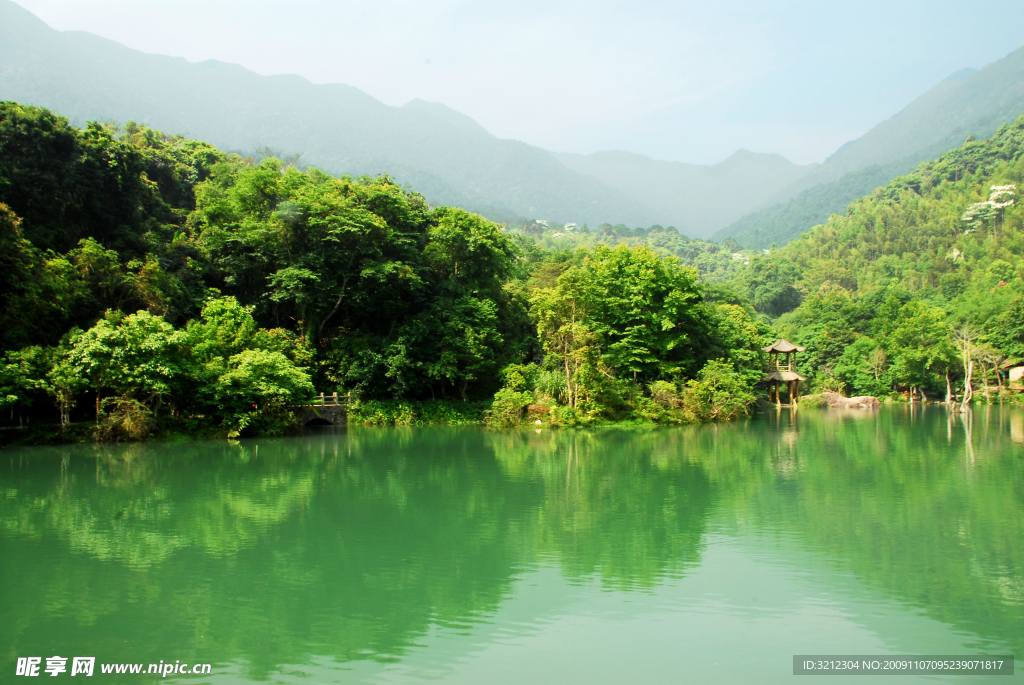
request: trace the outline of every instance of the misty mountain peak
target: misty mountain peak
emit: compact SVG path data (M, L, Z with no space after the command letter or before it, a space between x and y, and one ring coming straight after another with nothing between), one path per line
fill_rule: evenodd
M488 134L487 130L471 117L455 110L448 106L441 103L432 102L416 98L403 105L401 109L411 112L423 113L450 124L454 124L467 129L471 129L475 132Z
M978 69L971 67L966 67L946 77L943 81L961 81L966 80L978 71Z

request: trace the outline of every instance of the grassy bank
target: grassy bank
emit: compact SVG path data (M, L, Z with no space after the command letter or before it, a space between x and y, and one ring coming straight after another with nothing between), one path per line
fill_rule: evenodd
M355 424L371 426L479 425L485 422L486 414L492 403L488 401L477 402L467 401L432 400L422 401L388 400L352 401L348 409L348 421Z

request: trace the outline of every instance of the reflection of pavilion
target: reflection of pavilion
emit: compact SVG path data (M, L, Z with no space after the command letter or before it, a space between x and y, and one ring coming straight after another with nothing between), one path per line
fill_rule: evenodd
M799 382L808 380L794 370L796 352L803 352L806 348L795 345L783 339L781 339L772 345L762 349L769 354L769 362L765 379L769 386L769 400L774 400L778 406L782 406L779 390L782 383L786 384L788 392L788 406L797 407L799 392ZM785 354L785 360L780 362L780 355Z

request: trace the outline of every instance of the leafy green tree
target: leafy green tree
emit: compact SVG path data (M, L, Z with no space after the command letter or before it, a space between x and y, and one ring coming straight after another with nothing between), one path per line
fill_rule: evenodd
M30 347L8 353L0 360L0 409L11 408L17 406L26 407L33 404L34 399L48 388L46 376L52 363L50 350L39 347Z
M440 381L442 394L446 387L455 387L464 400L470 383L494 379L504 359L501 306L509 307L509 298L501 286L511 275L514 247L496 225L480 217L458 209L442 208L435 212L436 225L431 226L423 256L436 283L435 296L413 325L424 337L426 357L422 362L430 381Z
M1024 361L1024 296L1018 294L1000 318L998 325L993 327L989 335L990 339L1003 351L1006 356L1013 360Z
M68 346L74 345L80 332L76 330L69 332L59 347L52 351L52 355L43 386L54 402L59 411L61 426L65 428L70 421L70 411L75 405L76 395L87 387L87 380L81 375L81 370L71 358L72 349Z
M70 347L55 365L53 373L63 378L76 377L100 394L123 396L146 402L156 415L165 398L177 391L184 374L183 334L161 318L143 311L126 316L118 312L110 312L92 328L72 338Z
M913 300L902 307L894 322L886 344L891 361L890 376L896 384L913 388L939 386L938 376L956 362L957 355L952 340L951 329L945 319L945 313L939 307L930 307L918 300Z
M267 413L279 412L284 406L308 400L315 393L309 374L301 365L309 357L287 330L269 330L258 328L250 308L242 307L234 297L211 298L205 305L200 318L189 323L183 334L183 344L186 351L189 383L194 389L194 404L220 416L231 432L236 434Z
M545 363L559 372L563 379L563 396L568 407L575 410L583 403L589 404L610 375L601 360L599 340L588 324L590 316L589 302L577 290L575 286L575 272L570 271L560 277L556 287L536 290L531 301L531 310L537 321L538 332L546 355Z
M882 396L889 391L888 356L880 345L872 337L860 336L843 350L834 367L834 376L846 386L849 395L861 395Z
M696 378L688 382L683 403L685 412L689 413L693 420L731 420L746 412L755 400L747 380L733 368L733 365L724 360L710 360L703 367Z
M857 329L861 324L855 299L851 293L843 288L827 282L808 297L798 309L780 318L779 326L784 337L790 340L796 340L808 350L805 357L800 361L800 370L815 379L820 375L823 379L833 376L837 365L845 351L857 338Z
M231 429L230 434L236 435L262 413L283 408L290 404L306 401L313 396L314 389L308 373L298 367L281 352L262 349L248 349L227 359L225 372L216 380L215 393L218 409Z
M698 369L710 337L710 313L703 304L695 270L681 266L675 258L662 258L646 247L628 248L623 246L613 249L598 245L578 268L579 280L562 275L568 287L578 288L588 301L593 331L601 340L604 362L620 374L628 374L638 381L654 380L662 376L686 375Z
M228 290L244 303L257 305L259 315L275 322L293 320L313 349L324 350L340 332L382 321L404 311L423 283L415 266L426 228L428 210L422 198L407 193L387 179L374 183L335 179L315 169L305 174L272 158L255 167L223 167L197 189L197 209L192 221L201 234L200 241L210 252Z
M0 306L0 338L4 349L14 349L29 345L41 338L54 335L58 337L62 331L56 330L47 325L48 319L40 315L51 314L44 285L45 277L44 257L23 235L21 229L21 220L4 204L0 203L0 293L3 297Z
M721 303L715 306L713 327L715 352L732 362L735 369L743 375L749 388L753 386L763 378L764 356L762 348L774 342L775 333L767 323L757 320L751 311L738 304Z
M0 200L25 220L25 235L36 247L61 252L71 249L84 237L93 237L105 246L140 256L146 252L144 235L155 227L173 220L152 185L146 182L144 158L134 145L117 139L111 130L92 122L82 131L73 127L67 119L44 109L0 101Z
M510 364L502 370L503 387L495 395L491 406L486 415L485 422L489 425L497 427L512 427L520 424L524 410L533 403L534 399L533 391L536 387L539 368L534 364Z
M682 267L674 257L663 258L644 246L630 248L622 244L613 249L602 245L578 255L578 263L561 274L553 287L537 289L530 300L549 367L561 368L565 376L565 401L572 410L588 403L606 407L613 402L608 394L622 396L622 390L613 390L615 377L640 384L697 373L711 348L713 313L703 300L694 269Z
M270 330L259 328L253 316L251 307L244 307L233 297L213 297L204 304L200 318L189 322L185 330L185 343L191 360L204 365L213 364L250 349L261 349L283 353L297 363L308 363L308 354L299 345L293 333L283 329Z
M796 286L800 275L796 267L787 260L772 255L759 257L752 260L749 269L745 271L742 277L745 283L748 296L756 309L772 316L778 316L794 309L802 302L803 295Z

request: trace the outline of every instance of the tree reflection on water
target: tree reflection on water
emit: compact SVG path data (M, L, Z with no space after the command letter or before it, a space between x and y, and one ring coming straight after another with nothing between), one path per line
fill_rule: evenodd
M709 530L742 537L779 532L862 581L946 624L1024 650L1024 458L1024 413L994 410L952 420L941 410L890 408L873 414L805 410L736 423L671 429L619 428L583 431L495 432L471 429L350 429L275 441L51 448L4 452L0 486L1 606L0 641L10 649L6 659L61 649L112 661L175 658L218 663L241 660L255 679L318 655L342 660L399 658L435 624L462 631L496 611L523 575L539 564L555 564L570 582L596 581L611 591L651 591L699 564Z

